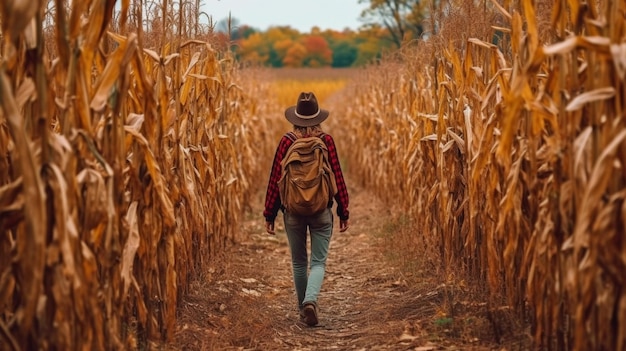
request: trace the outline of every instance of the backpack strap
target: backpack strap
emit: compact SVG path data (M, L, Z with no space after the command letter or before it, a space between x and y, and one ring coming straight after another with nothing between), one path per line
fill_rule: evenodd
M295 133L290 131L291 132L289 132L284 135L293 142L294 141L298 138L297 137Z

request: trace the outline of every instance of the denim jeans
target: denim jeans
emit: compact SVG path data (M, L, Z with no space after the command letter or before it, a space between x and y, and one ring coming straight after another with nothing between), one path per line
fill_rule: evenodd
M300 216L284 212L284 222L290 248L292 260L293 279L298 300L299 307L302 308L305 302L312 302L317 303L317 299L320 292L325 272L325 266L328 255L329 246L332 235L333 225L333 215L330 207L318 214L311 216ZM307 276L307 265L308 261L307 252L307 228L310 234L311 242L310 272Z

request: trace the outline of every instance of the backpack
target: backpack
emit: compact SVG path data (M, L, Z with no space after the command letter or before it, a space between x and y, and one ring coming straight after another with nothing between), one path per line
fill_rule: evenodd
M281 202L287 212L305 216L313 215L325 209L337 191L336 181L328 160L328 149L321 137L313 137L297 138L295 134L290 132L287 135L293 142L287 151L281 163L282 174L278 183Z

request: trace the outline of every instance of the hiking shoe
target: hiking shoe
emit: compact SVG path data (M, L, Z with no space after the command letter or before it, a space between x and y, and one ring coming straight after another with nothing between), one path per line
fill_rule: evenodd
M304 322L306 317L304 313L304 308L300 308L299 311L299 316L300 322Z
M318 322L317 307L315 303L311 302L309 303L305 303L303 309L302 308L302 313L304 316L304 322L309 326L314 326L318 324Z

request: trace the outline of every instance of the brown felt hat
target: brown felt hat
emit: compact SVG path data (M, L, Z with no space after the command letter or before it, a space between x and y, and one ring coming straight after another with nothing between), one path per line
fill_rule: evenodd
M329 111L322 109L320 109L314 93L310 92L301 92L298 98L297 104L286 109L285 114L286 119L295 126L306 127L314 126L326 120L329 115Z

